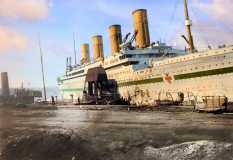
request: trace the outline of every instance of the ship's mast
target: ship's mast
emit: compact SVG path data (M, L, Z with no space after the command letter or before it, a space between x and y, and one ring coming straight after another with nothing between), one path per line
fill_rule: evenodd
M192 26L191 21L189 16L188 5L187 0L184 0L185 15L185 20L186 18L185 22L186 28L188 35L188 41L189 47L191 52L194 52L195 50L193 39L191 28L191 24Z
M74 55L75 65L77 65L77 58L76 45L75 32L73 34L73 43L74 47L73 45L74 49Z
M40 36L39 34L38 39L40 53L40 57L41 67L42 75L43 85L44 99L45 103L47 100L46 90L45 81L44 69L43 58L43 54L41 44Z

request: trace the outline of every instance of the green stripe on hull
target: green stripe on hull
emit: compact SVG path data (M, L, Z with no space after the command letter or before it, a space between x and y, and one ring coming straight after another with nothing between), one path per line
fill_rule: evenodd
M156 83L164 81L163 80L163 78L161 77L157 78L156 78L141 80L136 81L124 82L119 84L120 87L134 85L146 84L151 83Z
M174 76L175 80L179 80L186 79L202 77L210 76L215 75L225 74L229 73L233 73L233 67L229 67L225 68L218 69L203 71L190 73L177 75ZM159 78L154 78L141 80L125 82L117 84L120 86L118 87L121 87L135 85L139 85L152 83L156 83L163 82L163 78L161 77L157 77ZM73 89L62 89L63 92L79 92L84 90L81 88L75 88Z
M175 80L187 79L192 78L202 77L214 75L224 74L231 73L233 72L233 67L227 67L229 68L214 69L215 70L202 71L198 72L190 73L185 74L177 75L174 76Z
M79 92L84 90L81 88L73 88L71 89L62 89L63 92Z
M215 75L225 74L229 73L233 73L233 67L227 67L229 68L224 68L211 70L196 72L184 74L176 75L174 76L175 80L189 79L192 78L203 77ZM120 87L134 85L138 85L151 83L155 83L162 82L163 80L162 76L157 78L147 79L143 80L133 81L120 83L119 85Z

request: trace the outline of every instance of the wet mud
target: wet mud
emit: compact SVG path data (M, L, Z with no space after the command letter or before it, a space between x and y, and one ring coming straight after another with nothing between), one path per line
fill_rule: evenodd
M225 115L220 115L190 112L192 110L161 109L154 111L144 111L108 110L94 111L96 110L82 110L75 108L58 108L57 110L23 109L4 109L0 108L0 160L100 160L144 160L160 159L164 160L177 159L232 159L233 151L232 152L233 136L233 115L229 114Z

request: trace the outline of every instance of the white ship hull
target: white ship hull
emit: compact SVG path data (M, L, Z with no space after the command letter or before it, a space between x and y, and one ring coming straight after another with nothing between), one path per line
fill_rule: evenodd
M92 66L102 65L106 70L109 79L113 79L117 81L119 89L120 96L125 99L131 101L131 103L143 105L151 105L163 95L168 93L170 95L175 95L179 92L185 93L185 99L188 100L195 98L202 98L202 96L224 96L228 97L229 101L233 101L233 46L229 47L190 54L179 56L172 58L166 58L162 60L156 60L141 69L135 69L134 65L120 65L111 68L108 63L101 63ZM85 81L85 76L66 80L60 85L63 94L63 98L67 100L71 100L72 94L74 100L81 97ZM139 59L138 61L146 62L146 59ZM177 96L172 96L174 100Z
M211 76L203 77L199 78L195 78L183 80L177 80L172 83L173 84L168 84L165 82L153 83L147 84L135 85L124 87L120 87L119 91L123 98L124 96L127 100L129 96L132 101L132 103L140 105L152 105L156 103L156 100L166 98L172 99L169 97L165 97L165 94L168 93L172 96L173 100L177 100L177 93L180 92L184 93L185 97L185 101L193 100L196 98L200 98L197 100L201 100L202 96L224 96L228 97L229 101L233 101L233 85L232 83L233 79L233 75L231 72L231 74ZM159 96L163 95L163 97Z

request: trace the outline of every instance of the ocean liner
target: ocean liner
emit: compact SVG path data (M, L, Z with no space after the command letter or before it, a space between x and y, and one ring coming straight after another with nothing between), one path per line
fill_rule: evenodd
M187 32L187 36L182 36L189 46L184 50L179 50L160 42L151 42L150 38L147 15L147 10L143 9L136 10L132 13L134 22L134 32L132 36L128 33L122 40L121 25L113 25L109 27L111 47L111 56L104 58L103 49L103 43L102 36L99 35L92 37L94 52L94 61L91 63L89 52L89 45L84 43L81 47L82 56L81 65L71 65L71 60L67 59L67 64L65 74L58 78L58 84L64 100L79 101L85 94L97 96L101 94L99 90L103 84L95 83L99 78L95 74L99 72L107 75L103 79L115 80L117 88L117 92L120 98L126 100L132 104L143 105L152 105L163 96L169 96L175 99L178 93L182 93L185 100L199 99L203 96L226 96L230 102L233 100L233 46L222 45L215 49L210 49L202 51L197 51L194 45L191 29L192 24L189 17L187 0L184 0L185 16L185 24ZM90 77L90 73L94 74Z

